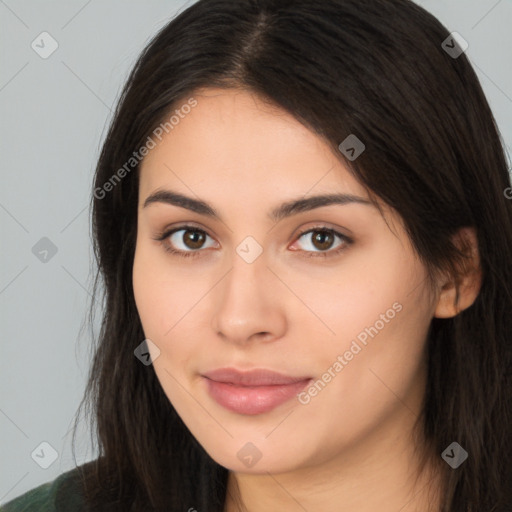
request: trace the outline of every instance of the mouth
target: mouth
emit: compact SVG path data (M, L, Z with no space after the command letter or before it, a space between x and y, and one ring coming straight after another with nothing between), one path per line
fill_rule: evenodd
M270 411L290 400L309 384L312 378L308 376L300 377L294 377L263 369L257 369L246 372L242 372L231 368L221 368L201 375L206 385L209 395L220 405L233 412L246 415L256 415Z

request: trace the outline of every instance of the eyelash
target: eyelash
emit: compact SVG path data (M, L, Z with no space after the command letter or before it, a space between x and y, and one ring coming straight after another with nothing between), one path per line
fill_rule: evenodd
M324 226L317 226L301 232L297 235L297 239L300 239L304 234L315 232L326 232L336 236L342 240L343 244L334 250L320 251L305 251L299 250L298 252L306 253L302 257L308 258L313 257L333 257L338 255L354 242L352 239L331 228ZM167 231L157 234L154 240L161 242L165 251L174 255L185 258L190 257L198 257L202 251L200 249L192 251L183 251L174 249L164 243L166 239L176 232L184 230L198 232L210 236L203 230L191 225L183 225Z

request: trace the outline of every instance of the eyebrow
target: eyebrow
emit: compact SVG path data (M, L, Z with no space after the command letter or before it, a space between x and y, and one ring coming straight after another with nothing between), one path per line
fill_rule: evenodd
M291 200L283 203L269 212L269 217L272 221L277 222L287 217L318 208L331 205L343 205L355 203L375 207L373 203L366 199L355 195L340 193L338 194L326 194ZM173 205L222 221L220 214L209 204L201 200L195 199L174 191L168 190L158 190L147 197L143 205L143 209L154 203L160 203Z

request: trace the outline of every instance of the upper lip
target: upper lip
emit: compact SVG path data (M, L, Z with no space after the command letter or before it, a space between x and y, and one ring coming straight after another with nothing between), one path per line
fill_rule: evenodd
M262 369L255 369L248 371L240 371L233 368L221 368L201 374L205 377L216 382L226 383L243 386L260 386L283 385L288 385L310 379L312 377L295 377L282 374L273 371Z

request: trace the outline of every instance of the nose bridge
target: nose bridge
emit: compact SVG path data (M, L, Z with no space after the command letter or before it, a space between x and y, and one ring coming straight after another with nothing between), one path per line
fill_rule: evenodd
M261 254L254 258L254 253L252 249L241 243L236 249L231 262L231 269L225 278L223 286L222 295L221 306L228 307L234 312L236 309L240 310L240 315L247 308L257 308L262 306L261 301L266 300L261 288L268 276L264 275L269 271L266 267L266 258Z
M242 342L249 339L255 333L269 333L280 336L284 325L284 312L279 309L275 287L270 285L268 280L272 278L272 274L267 267L267 260L261 246L254 240L245 239L236 247L231 264L231 268L220 284L219 292L214 309L213 327L217 334L237 342Z

